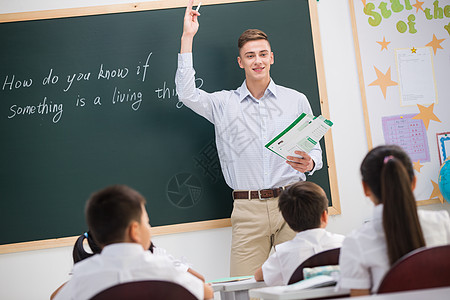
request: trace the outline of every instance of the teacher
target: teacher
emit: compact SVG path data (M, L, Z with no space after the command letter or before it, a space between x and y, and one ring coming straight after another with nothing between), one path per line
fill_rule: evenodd
M296 157L289 156L287 161L267 150L264 145L282 131L302 113L313 113L305 95L296 91L276 84L270 77L270 69L275 60L267 35L262 31L255 29L247 29L238 39L239 55L236 60L245 73L245 80L238 89L209 93L196 88L192 51L193 40L199 28L198 18L201 14L192 8L193 0L189 0L185 13L180 53L178 57L178 67L175 80L179 100L193 111L207 119L215 126L216 144L223 174L227 183L233 190L233 211L231 216L232 228L232 243L230 263L230 276L241 276L254 274L255 270L265 262L273 246L293 238L295 234L285 222L278 209L278 196L284 188L300 180L306 180L306 173L311 174L322 167L322 152L318 143L310 153L295 151Z

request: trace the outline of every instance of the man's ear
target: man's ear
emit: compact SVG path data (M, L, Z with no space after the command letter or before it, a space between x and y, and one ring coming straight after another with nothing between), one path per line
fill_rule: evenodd
M270 52L271 58L271 62L270 63L271 65L274 64L274 53L272 52Z
M242 64L242 61L240 56L238 56L237 59L239 65L242 70L244 68Z

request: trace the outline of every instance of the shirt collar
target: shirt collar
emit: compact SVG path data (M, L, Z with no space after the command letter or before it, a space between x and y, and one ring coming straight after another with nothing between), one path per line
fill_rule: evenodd
M240 102L241 102L248 97L254 99L250 92L249 91L246 84L246 80L244 80L244 81L239 89L239 98ZM270 81L270 82L265 92L265 95L267 95L267 93L271 93L276 99L277 97L277 86L271 78Z
M296 234L296 238L297 238L310 241L314 241L316 240L325 234L326 234L326 232L324 228L313 228L315 229L310 229L299 232Z
M144 252L142 245L135 243L116 243L105 246L102 250L101 253L102 256L122 256L125 254L123 253L132 254L139 254Z

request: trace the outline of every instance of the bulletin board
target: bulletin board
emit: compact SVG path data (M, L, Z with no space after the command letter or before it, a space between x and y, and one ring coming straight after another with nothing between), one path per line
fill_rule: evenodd
M349 0L352 20L353 32L367 138L369 148L384 144L398 144L411 156L418 181L414 192L419 205L435 203L443 203L444 199L439 190L438 181L440 166L450 151L450 147L447 141L450 137L450 6L447 1L425 0L383 0Z

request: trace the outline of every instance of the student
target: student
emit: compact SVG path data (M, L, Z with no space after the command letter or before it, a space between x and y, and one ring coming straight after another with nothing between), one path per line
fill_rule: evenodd
M330 233L325 230L328 220L328 200L325 193L321 187L314 183L305 181L296 183L291 186L282 193L279 198L279 208L288 225L297 233L294 239L275 246L275 251L259 269L255 272L255 278L258 282L264 280L266 284L270 286L281 285L287 285L293 273L301 263L314 254L327 250L340 247L344 239L343 235Z
M384 145L372 149L366 156L361 165L362 184L365 193L375 205L372 221L364 223L363 227L353 232L345 238L340 255L340 269L341 275L339 286L351 290L351 296L365 295L376 292L382 279L391 266L400 258L411 251L424 246L436 246L450 243L450 219L447 211L429 211L421 210L417 211L416 202L413 192L416 183L416 179L410 158L398 145Z
M319 143L309 154L298 150L295 157L288 157L289 162L265 149L264 145L282 131L302 113L313 113L305 95L296 91L276 84L270 77L270 69L275 60L267 35L262 31L255 29L246 30L238 40L239 55L236 60L245 73L245 80L237 90L209 93L196 88L192 49L194 37L199 29L198 18L200 14L191 8L194 1L190 0L185 13L180 53L178 57L178 67L175 80L179 101L215 125L216 143L223 174L226 182L233 190L234 208L231 216L232 228L232 242L230 264L230 276L251 275L267 258L273 245L292 239L295 234L284 221L277 207L278 197L283 188L293 183L306 180L306 173L311 174L322 167L322 153Z
M101 252L101 248L97 245L93 238L91 233L87 232L79 236L76 241L72 253L74 264ZM152 241L148 250L155 255L165 256L171 260L175 268L181 271L188 272L195 276L204 282L205 278L201 274L190 268L188 264L184 263L179 260L175 259L172 255L168 254L166 250L162 248L154 246ZM54 299L55 295L59 292L59 290L66 284L64 283L54 291L50 297L50 299ZM85 238L92 252L87 252L83 245Z
M101 249L96 243L92 236L89 232L85 232L83 235L79 236L74 246L73 251L73 256L74 264L84 259L100 253ZM181 271L188 272L195 276L205 282L204 276L200 274L191 268L188 264L181 261L175 258L171 255L163 248L154 246L152 241L148 250L155 255L164 256L171 260L175 268ZM87 252L84 247L83 243L86 238L90 248L93 252Z
M74 265L72 278L66 283L56 295L54 299L89 299L101 291L117 284L131 281L150 280L160 280L174 282L184 287L199 299L209 299L213 297L213 293L211 287L189 273L181 271L175 268L172 261L165 256L155 255L148 251L151 244L151 233L148 216L145 207L145 199L136 191L126 186L116 185L104 189L92 195L86 206L86 217L88 225L97 243L102 249L101 253L85 259Z

